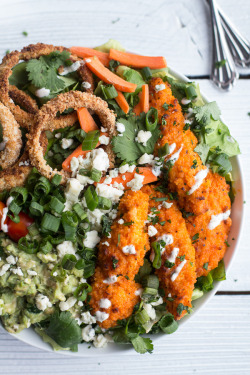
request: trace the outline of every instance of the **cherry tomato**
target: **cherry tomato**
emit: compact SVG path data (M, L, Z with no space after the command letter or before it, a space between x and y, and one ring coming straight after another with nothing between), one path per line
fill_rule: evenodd
M0 200L0 229L2 229L1 227L1 223L3 215L3 209L7 206L2 202ZM5 221L5 223L6 225L9 219L8 216Z
M28 233L28 227L35 221L26 214L22 212L19 213L20 221L19 223L14 223L13 221L9 220L8 223L8 235L13 241L18 242L19 239L27 235Z

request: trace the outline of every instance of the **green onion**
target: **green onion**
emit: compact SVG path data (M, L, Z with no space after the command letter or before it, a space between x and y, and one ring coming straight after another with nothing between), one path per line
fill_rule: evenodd
M68 254L64 255L64 256L62 260L62 265L63 269L68 270L72 270L75 266L77 262L77 261L76 257L72 254Z
M86 283L82 283L84 284L80 284L76 289L73 294L79 301L85 301L87 297L88 293L92 291L92 287L88 284Z
M58 230L60 225L61 219L52 215L48 213L45 213L41 222L41 227L43 231L50 231L56 233Z
M28 177L27 181L26 182L26 186L28 189L29 190L33 190L34 187L37 182L38 178L39 180L40 175L37 169L35 168L34 167Z
M62 224L64 229L65 235L65 240L71 241L75 241L76 237L76 233L78 224L78 220L77 215L73 212L67 211L62 213Z
M44 210L43 206L36 202L31 202L29 208L30 213L34 216L42 216L44 212Z
M14 215L15 216L19 214L21 210L21 206L20 205L16 203L15 199L10 203L9 208L9 209Z
M90 277L94 274L95 270L95 261L89 261L91 260L85 262L84 272L84 275L83 275L86 279Z
M19 239L18 244L18 248L23 251L29 254L32 254L37 253L39 246L38 241L34 240L34 241L27 240L29 239L27 237L23 237Z
M85 169L81 169L79 170L79 174L85 176L89 177L90 179L96 182L99 182L101 178L102 174L102 172L94 168L91 170Z
M112 85L101 85L101 88L105 99L107 100L112 99L118 96L118 94L114 86Z
M22 187L14 187L16 188L12 188L10 192L10 197L11 195L14 199L17 205L23 205L26 201L28 197L28 190L26 188Z
M0 201L5 201L7 197L8 192L6 189L1 192L0 193Z
M66 270L65 270L61 267L58 265L57 265L52 269L51 274L51 276L58 281L64 281L65 279L66 274Z
M96 130L88 132L85 138L82 143L82 150L93 150L97 145L99 140L100 132L99 130Z
M51 200L49 204L51 210L59 214L62 213L62 212L64 208L64 204L57 198L53 196L52 195Z
M80 219L82 222L85 218L86 220L87 214L84 210L79 203L77 203L73 205L72 208Z
M147 288L149 287L145 288L142 294L142 299L147 299L153 297L151 296L156 296L158 293L157 289L151 288Z
M58 186L60 183L62 179L62 176L58 174L55 174L52 179L51 182L53 185Z
M165 145L158 149L158 156L161 157L167 156L169 153L169 145L167 142Z
M145 309L143 309L135 315L135 322L138 324L142 325L146 323L150 320L150 318Z
M39 235L39 231L35 223L32 223L34 224L29 225L27 229L28 229L29 234L31 237L35 237L35 236Z
M153 131L156 129L158 122L158 112L156 108L151 107L149 111L147 112L146 117L146 126L147 130L152 132Z
M152 77L152 73L150 68L148 67L144 67L141 71L141 73L145 81L149 81Z
M39 250L39 251L44 252L42 253L46 254L52 251L53 246L52 245L49 241L44 240L40 243Z
M96 209L98 205L98 197L96 192L93 186L89 186L87 190L85 191L84 195L88 209L91 211L94 211L95 207Z
M159 322L159 325L162 331L167 334L171 334L175 332L178 328L178 324L177 323L174 319L173 315L169 313L167 313L167 314L163 316Z
M159 287L159 280L157 276L155 275L149 275L145 277L144 277L142 281L142 285L144 288L149 287L147 288L158 289Z
M188 86L185 89L185 91L187 99L192 100L196 98L197 98L197 93L195 88L192 84Z
M50 183L48 179L42 176L43 177L40 177L34 188L34 195L36 198L40 198L41 196L45 195L45 196L49 194L51 187Z
M79 259L75 265L75 268L78 270L84 269L85 265L85 263L84 259Z
M152 247L154 251L155 257L154 255L153 266L154 268L159 269L161 266L161 248L160 244L156 241L152 243Z
M109 199L104 197L98 196L98 205L97 207L104 210L109 210L112 206L112 201Z
M20 222L20 218L19 215L11 215L9 212L7 216L12 220L10 221L13 221L15 223L19 223Z

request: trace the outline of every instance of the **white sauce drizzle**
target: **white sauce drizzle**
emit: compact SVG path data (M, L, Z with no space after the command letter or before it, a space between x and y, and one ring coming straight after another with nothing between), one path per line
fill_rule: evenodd
M129 245L125 246L122 248L122 252L125 254L134 254L132 255L136 254L136 251L134 245Z
M116 282L117 280L117 276L113 275L115 276L111 276L104 280L103 283L110 284L112 284Z
M195 176L194 175L195 183L188 192L188 195L192 195L191 194L200 187L203 182L203 181L206 177L208 173L208 168L207 168L200 170Z
M40 88L42 89L39 89L35 91L35 95L40 98L46 97L50 94L50 90L45 88Z
M67 67L64 67L64 70L60 73L59 74L63 76L76 71L78 70L81 64L80 61L77 61L75 62L71 65Z
M190 103L192 101L186 98L184 98L181 100L181 104L186 105Z
M173 144L169 145L169 154L170 154L175 150L176 146L176 145L174 142Z
M161 84L159 85L155 85L155 91L157 92L161 91L165 89L165 84Z
M169 262L174 263L175 263L176 258L179 252L179 248L177 248L175 247L168 258L167 258Z
M174 282L178 276L184 266L186 262L186 259L180 263L176 268L174 272L171 277L171 281Z
M210 221L208 225L208 229L211 230L215 229L221 222L228 219L230 215L231 211L232 210L227 210L225 213L221 213L217 215L212 215Z
M15 199L11 196L7 199L6 206L7 207L3 208L3 215L1 221L1 228L3 232L7 233L8 231L8 225L4 223L7 217L8 212L8 208L11 203L11 202Z
M178 160L183 147L183 144L182 144L178 151L171 156L168 160L168 161L172 161L174 163Z

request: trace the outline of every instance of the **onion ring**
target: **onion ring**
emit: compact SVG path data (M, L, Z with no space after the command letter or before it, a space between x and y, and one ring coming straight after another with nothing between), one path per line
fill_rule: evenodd
M0 122L2 126L3 130L3 142L0 153L0 165L2 169L6 169L14 164L18 158L21 150L22 144L22 134L18 124L15 119L13 115L7 107L0 103Z
M107 128L111 137L116 134L115 123L115 113L108 108L108 104L100 98L90 94L77 91L72 91L70 92L61 94L51 100L41 108L36 117L36 125L32 128L30 133L27 135L28 139L27 145L29 149L31 163L36 167L41 174L50 179L56 174L60 174L62 177L61 183L65 183L70 174L61 169L61 171L53 170L46 162L43 156L42 148L40 142L40 136L43 130L51 129L51 122L59 110L60 114L70 107L75 110L84 107L95 112L99 117L103 127ZM108 150L110 157L113 157L113 152L110 146Z

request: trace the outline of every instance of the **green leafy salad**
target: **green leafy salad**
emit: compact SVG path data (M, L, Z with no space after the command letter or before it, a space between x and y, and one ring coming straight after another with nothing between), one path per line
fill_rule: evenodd
M175 295L167 294L156 272L163 266L161 257L166 246L172 243L163 238L154 241L151 245L152 250L146 253L143 264L133 280L141 286L138 292L138 302L134 305L132 314L106 329L100 324L107 319L110 302L107 296L103 299L100 318L94 313L90 302L98 256L98 244L111 238L113 224L116 219L120 201L126 189L137 191L141 189L146 178L157 186L155 190L165 194L167 198L157 198L161 206L171 206L171 201L178 201L178 192L171 192L168 187L169 174L177 159L166 157L174 151L168 143L159 148L156 157L155 152L158 141L162 139L162 127L168 118L159 119L159 109L150 106L144 113L145 98L143 90L149 86L152 79L158 77L170 85L173 94L180 104L185 118L184 132L190 129L199 141L194 151L199 155L203 165L213 172L223 176L230 187L229 195L232 203L234 199L233 178L231 158L240 153L238 144L220 118L220 110L215 102L205 103L200 93L199 86L192 82L183 82L176 79L168 68L132 67L110 57L103 78L99 77L98 69L93 70L93 94L105 101L116 116L115 130L112 136L95 112L89 112L97 128L90 130L82 125L81 117L72 125L44 131L46 146L44 157L47 165L58 172L48 179L31 161L18 163L30 169L24 184L0 191L0 315L3 327L11 333L18 333L30 327L56 350L66 350L77 351L80 344L103 349L106 345L129 344L139 353L153 352L152 334L173 334L178 328L177 318L167 308L169 302L174 301ZM34 100L40 109L58 95L74 91L85 92L90 85L82 80L77 70L85 63L72 60L70 51L55 51L49 54L18 63L12 70L9 82ZM214 282L226 280L223 258L216 268L198 278L193 288L192 301L196 300L214 288ZM119 43L112 40L96 49L97 57L106 59L113 49L118 53L125 53ZM155 237L154 225L159 224L159 211L155 209L149 214L147 224ZM123 91L116 82L105 82L105 74L112 74L124 82L124 88L135 86L134 91ZM176 266L177 259L183 267L186 261L185 256L167 259L164 267L169 270ZM177 307L177 316L192 313L192 308L180 302ZM94 58L86 55L85 62L91 71ZM181 209L184 220L195 215L194 213ZM68 172L66 183L62 185L61 169ZM116 278L117 258L112 258L112 270ZM133 221L125 222L120 218L121 226L133 227ZM191 238L193 246L199 241L199 234ZM73 113L73 109L69 108L57 117ZM4 127L0 126L0 142L3 142ZM110 146L115 157L110 161L109 148ZM128 244L129 254L133 254L133 244ZM165 102L163 107L166 112L171 105ZM191 169L197 168L195 159ZM209 265L208 261L203 267L206 271ZM135 115L135 108L142 108Z

